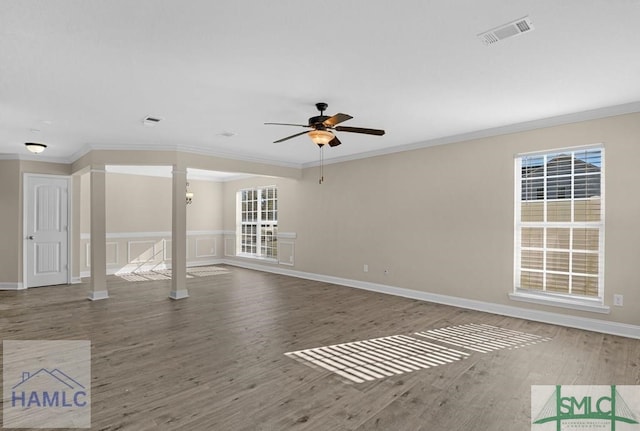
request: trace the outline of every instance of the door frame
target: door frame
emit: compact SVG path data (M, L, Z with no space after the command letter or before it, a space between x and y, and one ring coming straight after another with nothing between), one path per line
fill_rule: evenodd
M66 237L67 245L67 255L66 276L67 284L71 284L72 264L72 246L71 242L72 222L72 176L68 175L41 174L35 173L25 173L23 175L22 209L23 213L22 222L22 256L23 289L27 289L31 286L28 285L28 251L27 242L28 212L29 194L28 183L30 178L63 179L67 182L67 233Z

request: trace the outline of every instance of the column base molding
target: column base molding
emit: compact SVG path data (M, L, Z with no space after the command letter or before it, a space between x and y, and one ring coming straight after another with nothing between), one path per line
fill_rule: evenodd
M108 293L108 291L104 290L102 291L91 291L88 296L87 299L94 301L98 300L107 299L109 298Z
M188 291L185 289L175 291L171 291L169 297L174 300L183 299L189 297Z

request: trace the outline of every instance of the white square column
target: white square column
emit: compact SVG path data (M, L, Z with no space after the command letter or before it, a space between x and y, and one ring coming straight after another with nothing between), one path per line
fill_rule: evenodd
M91 289L88 296L89 300L98 300L108 298L108 294L106 282L106 173L104 164L97 166L92 166L90 172L90 245Z
M170 299L179 299L186 298L189 296L186 286L186 266L187 244L186 217L186 167L174 164L172 174L172 218L171 267L172 273Z

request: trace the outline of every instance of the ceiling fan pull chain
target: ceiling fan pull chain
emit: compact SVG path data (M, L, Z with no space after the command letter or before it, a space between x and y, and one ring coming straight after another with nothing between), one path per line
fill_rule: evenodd
M320 155L320 173L319 184L322 184L324 180L323 171L323 151L324 145L320 145L319 147Z

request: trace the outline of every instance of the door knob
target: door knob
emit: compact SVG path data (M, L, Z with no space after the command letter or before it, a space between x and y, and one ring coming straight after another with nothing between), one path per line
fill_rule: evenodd
M32 235L31 235L26 238L29 240L34 240L34 236Z

